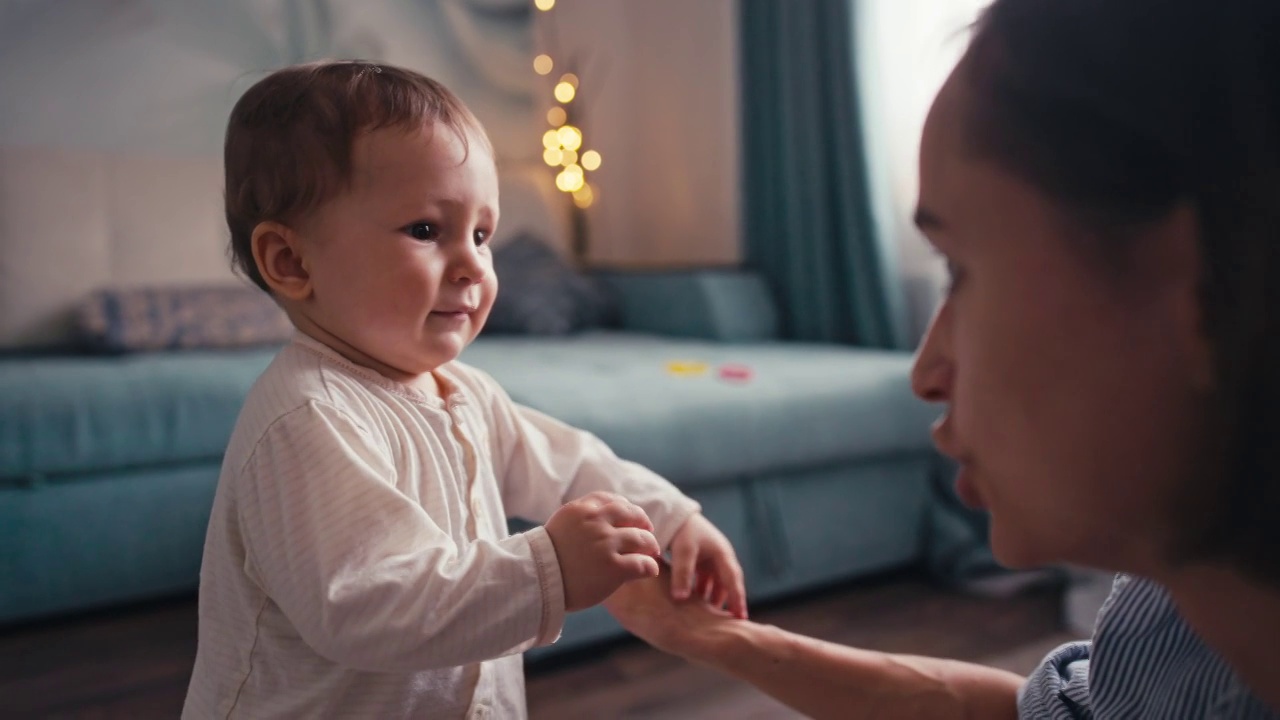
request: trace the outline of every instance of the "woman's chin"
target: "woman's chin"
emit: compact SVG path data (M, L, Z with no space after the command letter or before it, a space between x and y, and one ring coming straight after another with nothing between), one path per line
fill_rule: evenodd
M990 524L989 540L993 556L1001 566L1014 570L1024 570L1042 567L1050 562L1044 553L1037 550L1034 543L1030 539L1010 532L999 523L993 515Z

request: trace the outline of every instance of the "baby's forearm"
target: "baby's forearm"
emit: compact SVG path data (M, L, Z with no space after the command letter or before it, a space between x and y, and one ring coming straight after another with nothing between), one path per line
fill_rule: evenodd
M449 560L439 550L402 554L331 575L311 591L276 598L305 641L317 653L342 666L365 671L403 673L458 666L497 658L555 638L564 619L563 590L554 551L542 528L496 542L478 541Z
M691 655L691 659L716 668L753 685L792 708L814 718L912 718L917 720L967 718L1017 718L1016 697L1023 678L1008 672L957 661L864 651L793 634L772 626L748 622L718 624L718 632Z

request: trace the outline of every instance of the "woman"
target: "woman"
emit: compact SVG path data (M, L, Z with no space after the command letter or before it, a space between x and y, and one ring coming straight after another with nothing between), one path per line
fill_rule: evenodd
M990 510L993 551L1010 568L1069 562L1121 572L1091 642L1060 647L1028 678L959 662L873 653L829 644L726 616L704 602L672 603L663 578L624 586L608 605L624 625L659 648L731 673L807 714L820 717L1280 718L1280 331L1280 141L1280 4L1272 0L997 0L980 19L970 47L934 102L922 136L918 224L948 262L953 282L920 348L912 380L916 394L947 407L933 434L939 449L959 462L958 492L969 504Z

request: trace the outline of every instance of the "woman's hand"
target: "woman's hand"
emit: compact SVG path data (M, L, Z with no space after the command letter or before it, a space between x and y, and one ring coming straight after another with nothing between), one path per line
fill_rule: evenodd
M696 595L687 600L674 600L671 591L672 569L660 561L660 576L623 583L603 604L625 628L658 649L718 670L751 684L808 717L817 718L993 718L1017 718L1017 694L1025 679L1001 670L954 661L860 650L791 633L773 626L738 619Z
M674 600L671 587L672 568L660 560L660 575L655 578L631 581L624 584L605 601L604 605L623 627L657 649L695 661L714 656L716 642L724 638L731 626L746 623L696 595L686 600Z

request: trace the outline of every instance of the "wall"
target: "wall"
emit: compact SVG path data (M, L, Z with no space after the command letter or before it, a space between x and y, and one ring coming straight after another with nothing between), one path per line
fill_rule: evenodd
M588 215L592 245L591 260L602 265L663 266L736 263L739 258L740 220L737 9L735 0L559 0L551 11L535 16L535 43L563 62L578 60L582 85L576 103L584 103L586 144L601 151L604 163L594 176L600 192ZM551 78L560 77L557 70L543 84L543 97L550 98Z
M606 161L595 177L600 187L598 203L589 211L593 261L606 264L673 265L739 262L741 255L740 150L737 1L733 0L559 0L552 11L535 16L535 47L583 65L581 94L574 102L586 103L588 142L601 151ZM874 209L884 248L903 277L911 332L920 334L938 300L942 279L942 265L910 222L916 196L918 139L929 104L966 45L968 26L989 0L854 0L857 17L855 42ZM559 70L543 81L542 98L550 98L551 78L559 77Z
M527 0L314 0L114 0L65 0L42 2L0 1L0 144L220 157L226 117L240 94L269 71L287 64L320 58L363 58L405 65L436 77L459 93L489 127L502 160L536 158L537 153L520 140L531 120L533 81L527 71L532 38Z

